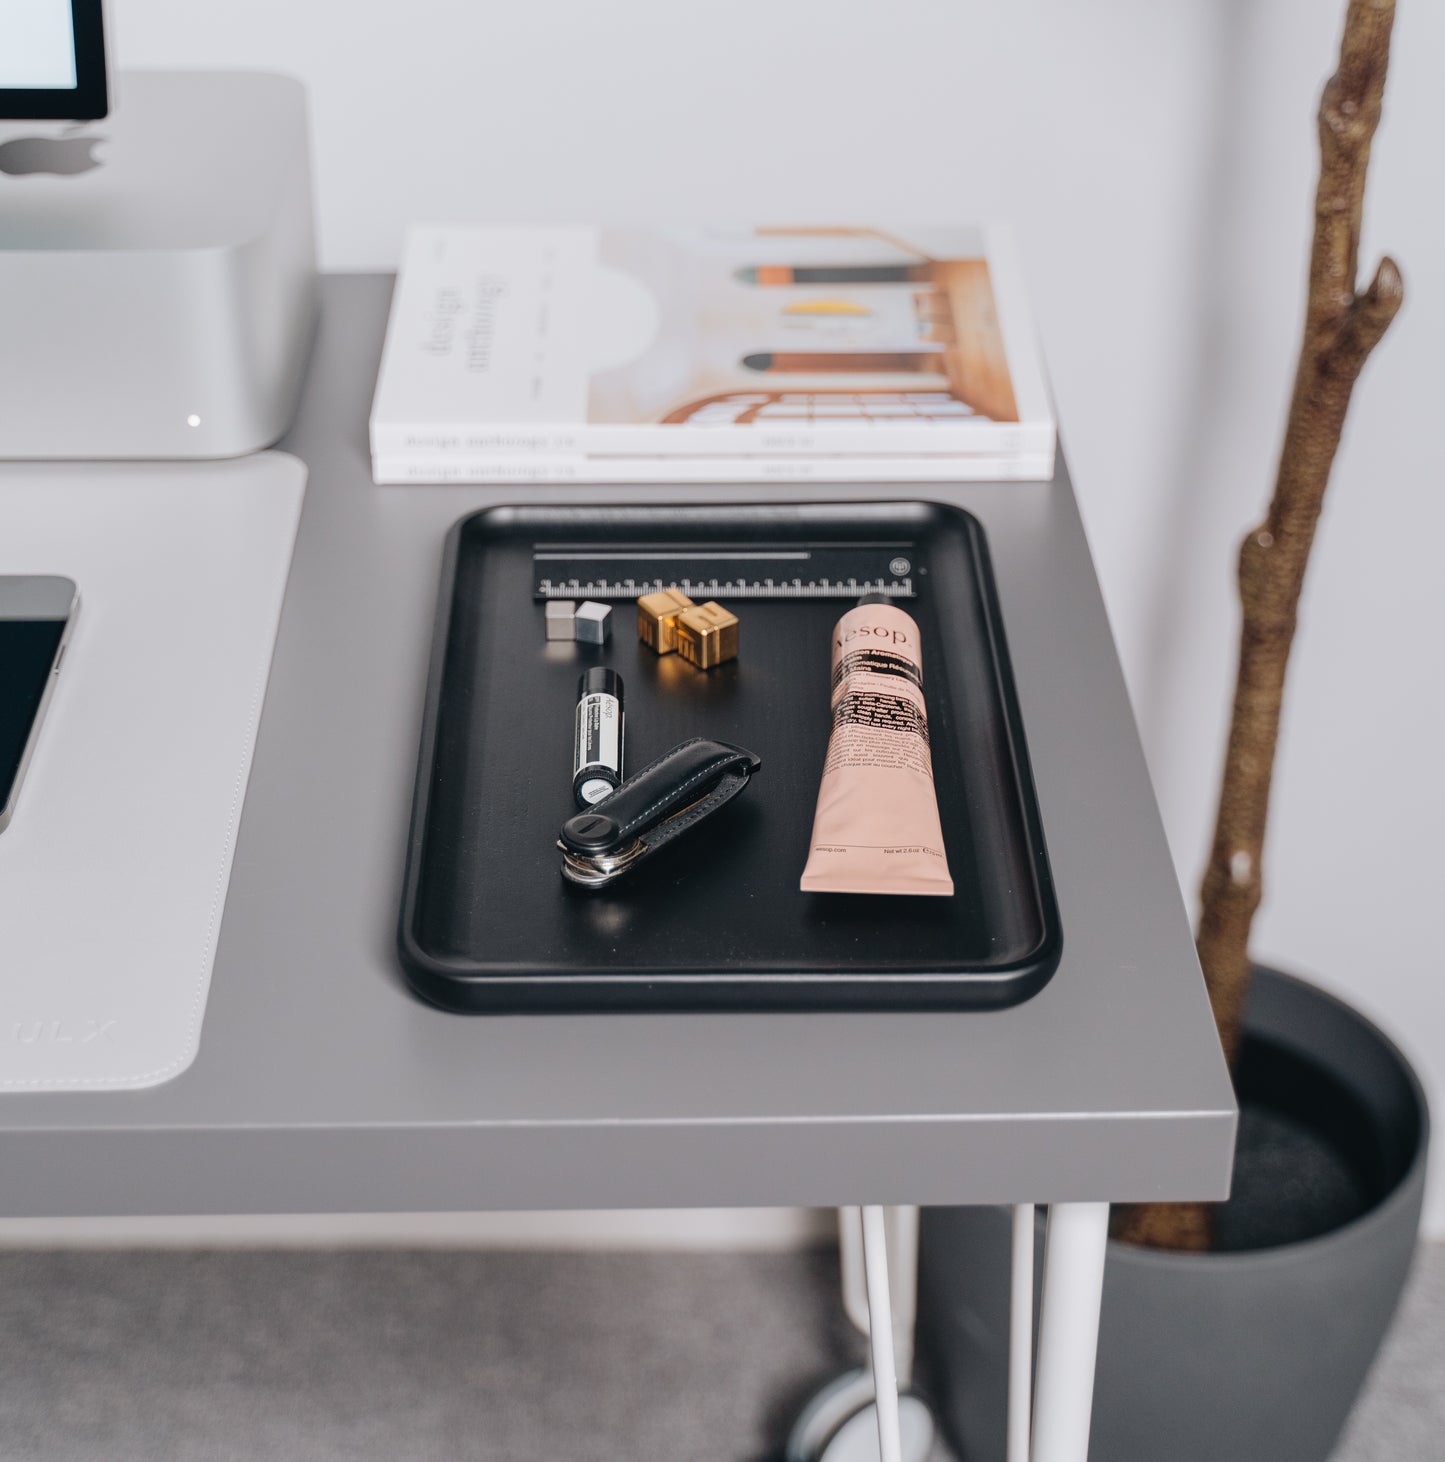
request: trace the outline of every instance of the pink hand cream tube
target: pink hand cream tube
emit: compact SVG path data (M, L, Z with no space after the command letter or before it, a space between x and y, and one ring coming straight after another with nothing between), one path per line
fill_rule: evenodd
M932 772L918 626L911 616L881 596L867 596L835 625L832 659L832 730L820 788L808 860L799 885L804 892L952 896Z

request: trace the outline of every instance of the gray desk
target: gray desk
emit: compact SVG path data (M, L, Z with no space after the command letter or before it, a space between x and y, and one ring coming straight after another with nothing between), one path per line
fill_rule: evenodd
M239 840L198 1060L167 1086L137 1093L9 1095L0 1100L0 1211L15 1215L466 1210L632 1206L915 1204L1222 1197L1228 1189L1235 1110L1071 487L1062 468L1055 483L761 488L374 488L369 477L365 427L391 283L383 277L329 278L324 318L301 416L283 446L308 462L311 475ZM1042 994L1012 1011L978 1014L465 1018L423 1008L401 985L392 943L442 538L457 516L509 498L663 501L707 492L725 498L935 496L966 506L985 523L992 547L1062 912L1064 963Z
M1109 1199L1225 1197L1236 1113L1073 495L1062 466L1055 482L904 487L375 488L370 481L365 426L391 287L386 277L335 277L326 282L324 319L300 417L283 446L309 463L310 479L239 839L198 1060L171 1084L139 1093L7 1095L0 1099L0 1213L26 1215L465 1210L645 1206L1050 1203L1031 1462L1084 1462ZM717 498L937 496L974 511L989 533L1060 903L1065 945L1062 967L1042 994L1011 1011L971 1014L466 1018L425 1009L401 985L392 948L442 537L461 514L503 500ZM1022 1207L1016 1225L1016 1314L1031 1309L1032 1221ZM1014 1365L1015 1434L1027 1438L1029 1367Z

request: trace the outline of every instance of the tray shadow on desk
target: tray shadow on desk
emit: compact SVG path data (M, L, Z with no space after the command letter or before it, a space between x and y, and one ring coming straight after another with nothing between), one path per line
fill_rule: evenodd
M1038 990L1057 966L1061 940L1046 855L982 529L969 514L934 503L687 508L497 508L463 518L447 541L401 916L400 949L407 980L422 997L448 1008L492 1011L974 1008L1015 1003ZM636 640L631 603L614 602L612 643L601 647L544 643L542 604L533 600L533 549L546 544L826 545L870 542L907 547L919 592L903 606L920 622L935 780L956 894L948 899L804 895L799 889L830 726L830 632L849 600L735 600L742 624L740 659L702 673L675 656L656 657ZM764 763L752 786L699 831L609 889L593 893L563 882L554 839L569 814L573 719L579 673L590 664L610 664L625 680L627 766L640 767L685 737L704 735L750 748Z

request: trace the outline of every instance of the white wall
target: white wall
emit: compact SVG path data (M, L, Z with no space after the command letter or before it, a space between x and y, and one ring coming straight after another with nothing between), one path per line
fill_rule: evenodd
M312 88L323 259L330 268L390 267L409 218L662 220L1007 217L1016 225L1030 273L1067 444L1180 874L1192 897L1207 838L1233 653L1232 542L1263 509L1296 347L1314 162L1312 111L1344 7L1301 0L1014 0L903 0L851 7L834 0L733 0L727 8L648 0L541 0L509 7L440 0L257 0L224 6L189 0L114 0L115 36L122 65L259 65L295 72ZM1437 145L1445 130L1434 58L1445 53L1445 21L1438 9L1406 0L1369 205L1371 242L1388 242L1403 265L1411 300L1362 383L1322 533L1295 663L1258 952L1337 987L1387 1024L1445 1093L1445 974L1429 922L1441 860L1439 576L1431 573L1445 505L1425 459L1445 323L1445 218ZM1431 1223L1445 1233L1445 1185L1436 1184Z

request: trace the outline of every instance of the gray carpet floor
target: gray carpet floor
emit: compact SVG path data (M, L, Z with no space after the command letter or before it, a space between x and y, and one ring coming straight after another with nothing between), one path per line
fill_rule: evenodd
M1445 1242L1423 1246L1395 1323L1337 1453L1337 1462L1420 1462L1445 1457Z
M862 1353L837 1304L836 1259L827 1253L709 1255L420 1252L55 1252L0 1253L0 1456L11 1462L384 1462L537 1462L625 1458L632 1462L759 1462L776 1457L787 1426L812 1390ZM1425 1251L1398 1323L1338 1462L1435 1462L1445 1433L1445 1245Z

